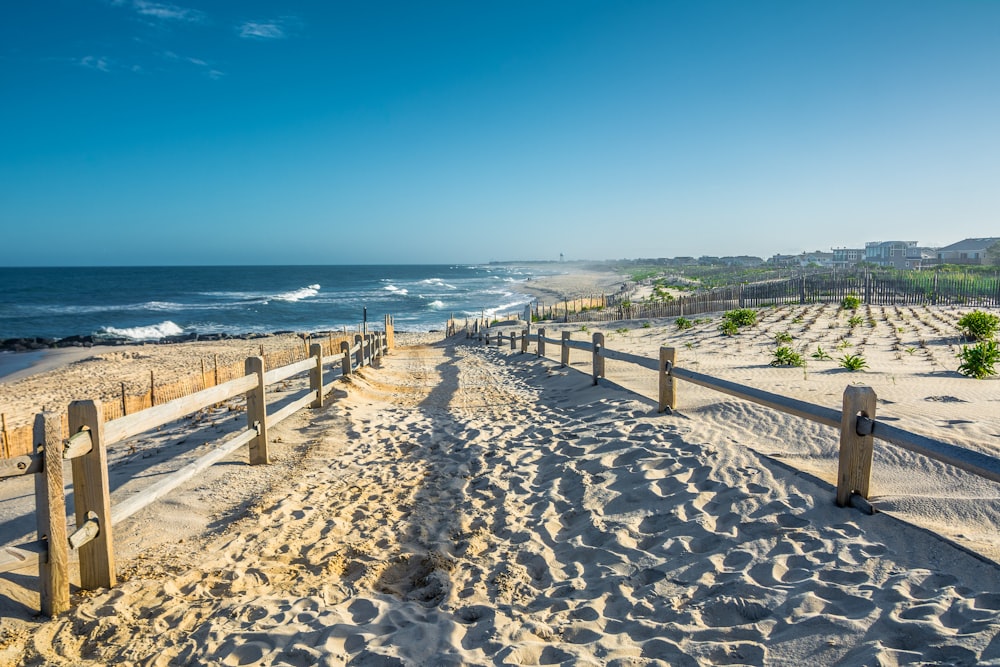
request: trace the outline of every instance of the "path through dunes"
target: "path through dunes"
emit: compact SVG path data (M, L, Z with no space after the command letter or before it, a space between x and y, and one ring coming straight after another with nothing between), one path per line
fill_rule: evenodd
M186 542L189 557L124 564L130 576L118 588L89 595L70 613L36 628L23 661L27 664L350 664L354 665L547 664L599 665L908 663L1000 661L1000 575L997 568L884 516L871 517L833 507L829 490L774 466L737 442L699 443L683 417L656 415L652 402L611 386L591 387L588 377L544 359L460 344L400 348L379 368L350 379L346 394L324 409L294 417L276 435L311 443L298 471L220 535Z

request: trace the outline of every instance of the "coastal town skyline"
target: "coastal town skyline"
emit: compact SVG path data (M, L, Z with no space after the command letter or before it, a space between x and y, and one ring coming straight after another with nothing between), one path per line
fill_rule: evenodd
M650 256L791 254L878 239L910 239L930 247L997 234L1000 206L995 186L1000 177L1000 87L993 72L1000 59L1000 4L971 2L709 3L645 2L611 5L601 3L380 5L156 2L149 0L46 1L0 8L0 81L9 103L0 108L0 214L7 249L0 266L476 263L503 257L589 259Z

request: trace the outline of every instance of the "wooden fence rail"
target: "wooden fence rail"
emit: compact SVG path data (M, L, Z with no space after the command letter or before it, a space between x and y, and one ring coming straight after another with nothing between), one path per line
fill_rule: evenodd
M560 339L546 338L544 329L539 329L535 337L537 355L545 356L546 344L559 345L561 366L569 365L570 349L591 352L593 385L605 374L603 360L611 359L634 364L659 373L658 411L676 408L678 403L677 380L695 384L801 418L839 429L841 434L837 481L836 500L841 507L850 503L871 511L868 501L874 438L878 439L993 481L1000 482L1000 460L996 457L911 432L875 419L876 393L869 387L853 385L845 388L842 410L836 410L678 367L676 348L661 347L658 360L605 348L603 334L594 333L591 341L572 340L570 331L563 331ZM491 331L487 330L474 333L469 329L467 336L489 344ZM529 328L519 331L511 331L506 334L511 340L519 336L523 342L529 340ZM497 345L502 345L505 334L501 331L493 334Z
M243 445L249 445L250 464L269 463L267 430L307 406L322 407L323 396L332 390L337 377L324 384L324 367L331 366L346 377L364 365L378 366L383 355L389 353L394 339L392 318L386 316L386 329L357 336L353 346L341 340L339 353L323 354L334 344L309 343L308 357L264 372L265 358L252 356L245 361L243 375L146 409L107 421L101 400L76 401L70 404L66 416L50 412L37 414L33 427L34 451L0 461L0 478L34 474L38 540L0 549L0 572L18 570L35 562L39 568L40 607L43 614L53 616L70 608L69 550L78 549L81 588L92 589L117 585L113 541L113 525L129 517ZM247 398L247 423L244 429L225 437L207 454L112 507L107 460L107 447L213 405L241 395ZM268 413L265 387L308 372L310 386L281 408ZM77 531L68 536L63 462L70 459ZM67 421L72 436L66 437L63 421Z

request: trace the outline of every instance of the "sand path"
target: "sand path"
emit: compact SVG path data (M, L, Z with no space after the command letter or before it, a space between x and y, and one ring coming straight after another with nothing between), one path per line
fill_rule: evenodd
M23 664L249 664L336 665L568 664L578 665L974 663L1000 660L1000 575L996 567L883 515L869 516L833 507L828 491L732 441L704 444L683 417L656 415L652 401L613 386L591 387L587 377L548 360L460 343L398 349L380 369L350 380L346 395L319 413L302 413L282 426L281 438L309 443L297 469L220 535L185 541L186 557L140 559L118 588L83 597L73 611L32 631Z

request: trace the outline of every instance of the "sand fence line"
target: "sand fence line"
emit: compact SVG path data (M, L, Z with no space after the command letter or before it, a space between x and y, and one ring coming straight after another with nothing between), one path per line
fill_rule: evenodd
M244 375L244 361L220 364L219 356L216 352L208 362L203 358L200 363L200 370L166 383L157 383L154 369L150 371L149 382L140 393L136 393L124 382L119 382L120 392L113 398L107 394L102 397L102 408L104 421L109 422L206 389L223 384ZM260 344L260 355L264 360L265 368L276 368L303 360L310 356L310 346L315 343L321 344L325 357L339 353L341 342L353 343L355 334L341 334L329 333L323 336L302 334L302 345L265 352L263 343ZM7 414L1 414L0 419L0 461L32 453L34 446L34 427L29 418L25 424L9 427ZM61 418L63 437L67 438L71 435L68 414L64 413ZM394 339L389 343L394 347Z
M0 549L0 572L19 570L37 562L39 574L40 611L50 617L70 609L70 552L78 551L81 589L113 588L117 583L112 527L142 509L244 444L249 445L249 465L270 464L267 430L305 407L321 408L336 382L365 366L380 367L382 358L395 348L393 317L385 316L385 330L354 334L353 343L341 339L337 354L329 354L323 343L311 343L306 358L267 370L263 356L246 357L242 375L152 407L108 420L105 402L98 400L73 401L65 414L46 412L36 414L32 427L34 452L0 461L0 478L34 475L38 540ZM210 452L120 503L111 506L107 447L237 396L246 397L246 427L221 439ZM279 409L269 411L266 387L308 373L310 386ZM68 534L64 464L71 460L71 480L77 530ZM65 436L64 419L71 435Z
M571 331L561 331L561 339L547 338L543 327L532 333L530 325L519 329L492 331L488 328L473 326L465 328L466 337L487 344L503 345L506 338L512 351L520 347L520 354L529 353L529 344L534 343L536 356L547 357L546 344L559 345L561 367L569 367L571 350L590 352L592 382L595 386L605 376L605 359L631 363L658 373L658 411L675 410L678 404L678 380L695 384L791 415L838 429L840 433L840 442L835 502L842 507L850 505L870 514L875 511L869 500L870 481L875 438L996 482L1000 482L1000 459L992 456L902 429L876 420L876 393L871 387L860 385L846 386L840 411L685 369L677 365L677 348L662 346L656 359L606 348L604 333L594 332L590 341L572 339Z

